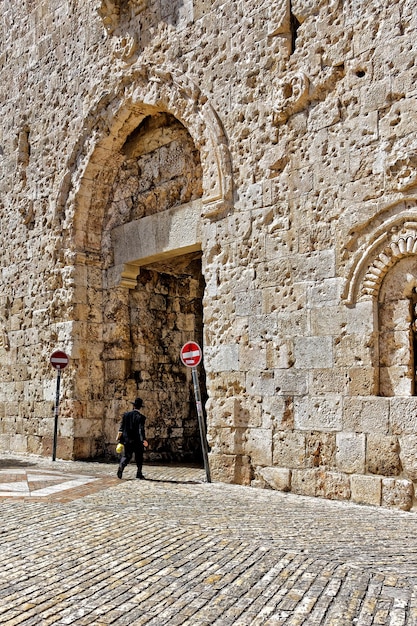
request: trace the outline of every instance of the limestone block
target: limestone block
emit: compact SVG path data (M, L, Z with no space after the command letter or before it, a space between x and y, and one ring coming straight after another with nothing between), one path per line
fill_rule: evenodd
M250 185L244 190L243 190L239 199L239 204L243 210L252 210L250 209L258 208L262 206L262 197L263 199L262 185L259 183L255 183Z
M288 278L291 274L291 266L289 260L286 258L280 258L257 264L256 284L261 290L271 287L280 287L279 293L282 299L282 295L289 297L293 289L292 284L293 281Z
M199 242L201 238L199 230L200 224L199 216L201 210L200 203L196 201L154 215L150 215L124 225L119 226L112 231L112 239L114 247L114 261L116 266L139 259L159 260L171 252L181 250L188 252L199 248Z
M218 399L219 397L239 395L244 393L246 388L246 376L244 372L230 371L220 372L208 370L206 366L206 372L211 391L210 397Z
M89 419L94 420L102 420L105 413L105 401L94 398L90 403L89 401L85 410L85 415L87 415ZM84 416L83 406L79 402L73 401L68 405L69 411L69 415L71 415L76 419L80 418ZM119 421L121 412L115 415L117 421ZM132 392L129 397L132 398L137 394ZM142 394L142 397L144 397L146 403L146 398L145 394ZM128 405L127 409L129 410L132 407Z
M400 458L403 470L403 473L405 477L411 480L417 480L417 456L416 452L417 448L417 434L412 434L408 435L399 436L400 448Z
M129 370L130 362L127 360L110 360L105 362L104 366L106 379L108 382L116 380L125 380L129 374Z
M236 315L250 315L256 311L262 314L262 309L261 305L262 299L262 292L260 293L254 289L255 268L250 264L249 266L241 267L239 271L233 271L232 267L230 268L231 274L229 280L233 281L236 296L235 305ZM214 272L213 279L213 291L212 295L216 296L218 292L217 276ZM230 251L228 255L232 256L234 252ZM251 310L251 304L255 306ZM208 283L207 276L206 283Z
M257 369L262 370L266 370L267 354L266 345L257 345L255 346L251 345L249 346L241 346L239 353L239 363L241 370L245 371Z
M335 466L336 442L336 437L335 433L310 432L305 434L306 448L306 467L313 467L330 468Z
M267 372L248 372L246 380L247 380L247 392L252 395L265 396L273 396L275 393L275 382L274 373L266 371Z
M265 287L262 291L262 309L263 313L268 313L276 311L285 311L282 316L281 327L281 331L292 337L293 335L292 328L299 323L298 321L299 317L295 317L291 320L289 319L293 313L299 316L299 311L304 308L306 299L306 289L304 284L299 283L288 285L275 285L276 280L272 286ZM304 310L301 316L306 320L306 313Z
M358 473L364 473L365 469L365 435L361 434L345 432L340 432L336 434L336 464L338 469L349 474Z
M316 494L318 477L318 469L294 469L291 473L291 491L296 494L308 496L315 496Z
M12 450L11 445L10 438L10 434L0 433L0 449L3 450Z
M310 167L295 169L290 170L289 182L290 186L294 194L310 193L313 188L314 182L313 177L313 173Z
M50 457L52 456L53 446L53 435L49 436L43 436L42 439L42 456L46 456Z
M346 313L346 307L340 307L341 294L344 286L344 281L340 278L328 278L318 283L307 288L307 306L312 309L326 307L326 309L333 311L334 306L337 312L335 316L340 322L344 321Z
M367 367L354 367L349 369L348 374L349 379L348 388L350 396L355 396L376 395L378 387L378 372L377 368Z
M395 126L395 135L398 136L403 137L412 133L412 119L415 114L416 116L416 104L412 98L404 98L403 100L393 103L388 115L381 119L380 127L381 137L388 137L392 135L392 126Z
M335 306L331 306L327 307L323 306L320 308L313 308L310 313L311 323L311 331L317 336L327 336L329 335L336 336L340 335L346 324L345 320L346 318L345 311L339 307Z
M402 331L393 331L380 333L380 363L382 367L400 366L408 364L410 346L410 335L408 330Z
M26 435L20 434L10 434L9 440L11 448L14 452L19 453L27 453L28 440Z
M361 475L354 474L350 477L351 487L351 500L360 504L364 504L376 506L380 506L381 502L382 484L382 477Z
M307 331L307 312L305 311L281 312L277 313L277 325L282 336L286 336L293 337L298 335L301 336L305 335Z
M102 428L101 420L96 420L81 418L74 420L73 429L74 427L74 436L77 438L89 437L94 438L100 436Z
M408 365L402 366L380 367L379 371L380 387L381 395L388 396L410 396L412 393L412 382L410 369Z
M295 368L303 369L320 368L320 369L333 367L333 345L332 338L323 336L324 337L296 337L294 344Z
M394 434L403 435L413 434L417 432L417 397L412 396L404 398L396 397L390 399L390 409L389 420L390 432Z
M341 337L334 347L334 360L335 366L341 368L345 367L360 366L370 367L373 365L372 360L372 346L359 335L348 335Z
M292 430L294 427L294 412L293 401L291 397L287 398L280 396L267 396L262 399L262 424L263 428L271 428L275 427L281 430Z
M311 394L315 396L322 394L333 393L346 395L348 380L346 373L342 370L330 369L314 369L309 374L309 389Z
M336 472L332 472L320 470L317 474L316 481L316 496L329 499L348 500L351 495L350 482L349 477L345 474Z
M329 396L303 397L294 399L294 423L296 429L305 430L312 430L328 432L331 431L338 431L342 429L342 398L334 394Z
M290 490L291 482L291 472L288 468L272 467L257 467L255 471L255 478L260 481L266 486L272 489L286 492Z
M286 369L292 367L294 361L292 341L288 340L280 342L268 342L266 346L266 365L267 369Z
M367 435L366 444L366 468L368 473L386 476L398 476L401 472L401 464L399 454L400 449L399 445L398 438L394 436L386 436L371 433Z
M215 404L211 402L206 405L206 411L212 415L211 424L212 428L235 427L241 428L250 427L262 427L261 405L235 397L229 397L227 398L220 398Z
M42 440L41 436L29 435L27 439L27 451L29 454L42 455L43 448L42 445Z
M252 310L249 314L248 322L249 336L252 343L261 342L265 340L270 341L274 340L279 332L278 319L277 314L259 315L254 315Z
M346 308L346 329L349 334L356 334L368 336L374 331L374 318L373 301L366 301L364 302L358 302L353 308Z
M310 281L314 280L319 281L335 277L335 254L333 250L324 250L322 251L299 255L299 259L294 261L294 278L296 282L305 280Z
M62 417L58 419L58 435L62 437L73 437L74 435L74 419L72 418L62 418Z
M32 414L30 408L22 409L22 434L27 435L27 436L36 434L38 430L39 424L39 420L35 419ZM28 418L24 419L25 414L27 416L31 416L28 420Z
M248 457L237 455L231 455L217 454L209 453L209 461L211 477L214 482L235 483L249 486L253 476L253 471Z
M225 428L214 430L210 425L207 430L207 434L209 445L211 446L213 453L217 454L236 455L244 455L244 448L246 440L247 428Z
M277 217L274 221L273 231L271 235L266 234L265 241L265 258L269 261L273 261L275 260L285 253L288 248L292 246L294 238L294 234L290 229L290 221L289 217Z
M295 468L300 469L305 467L306 457L306 447L305 436L303 433L297 432L279 431L273 435L273 464L282 467Z
M412 508L414 495L414 486L411 481L403 479L383 478L382 481L382 500L381 502L382 506L393 508L398 508L405 511L409 511Z
M272 465L272 432L270 429L250 428L246 431L245 441L243 447L244 454L250 458L252 465ZM235 452L239 452L236 449Z
M308 389L307 378L307 372L297 371L293 369L285 370L287 369L275 369L275 389L277 394L288 395L297 395L302 396L306 394Z
M230 345L212 346L206 346L204 353L204 359L206 370L218 372L231 371L235 371L239 369L239 346L235 343Z
M90 437L76 437L72 442L72 447L69 445L65 447L65 452L66 456L60 453L60 458L73 459L75 460L80 459L89 459L93 458L97 454L97 450L98 446L96 441Z
M38 434L42 437L52 436L54 428L54 422L53 411L51 411L50 417L46 417L42 419L39 420L38 425Z
M345 397L343 407L343 429L349 432L366 433L378 433L382 435L388 434L389 424L390 404L389 399L380 397Z
M389 322L389 326L394 332L403 331L409 332L410 316L410 304L408 299L398 299L398 293L390 294L389 289L388 289L383 302L379 304L379 316L381 320L385 320ZM391 289L399 290L397 285L392 285Z

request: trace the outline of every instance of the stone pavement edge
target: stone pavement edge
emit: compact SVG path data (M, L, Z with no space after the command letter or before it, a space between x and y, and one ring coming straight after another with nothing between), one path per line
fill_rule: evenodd
M246 626L309 625L314 626L417 625L417 514L298 496L268 490L206 482L203 470L191 467L145 466L146 481L135 480L135 465L129 465L121 482L115 478L116 464L59 461L3 454L0 458L0 511L0 626L58 625L119 626Z

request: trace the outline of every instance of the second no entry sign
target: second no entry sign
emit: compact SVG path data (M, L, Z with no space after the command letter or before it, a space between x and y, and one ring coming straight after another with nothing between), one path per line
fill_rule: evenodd
M202 356L202 351L199 345L195 342L188 342L182 347L180 355L182 363L188 367L195 367L201 362Z

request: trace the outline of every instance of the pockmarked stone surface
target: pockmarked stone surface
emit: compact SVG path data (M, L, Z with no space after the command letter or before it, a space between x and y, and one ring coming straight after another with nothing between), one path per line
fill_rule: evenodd
M304 624L322 626L349 624L414 625L417 618L417 521L416 514L287 494L277 491L205 482L203 469L150 464L144 467L146 480L136 480L134 465L126 467L124 480L113 479L117 464L56 462L53 470L57 476L76 475L91 481L113 480L105 487L62 502L52 498L18 500L11 497L0 497L1 518L0 553L1 624L12 626L19 623L134 626L159 624L192 626L236 624L240 626L267 626ZM51 476L51 462L32 458L29 467L21 457L18 470ZM16 472L9 457L3 460L2 472Z
M54 409L57 380L48 360L56 349L69 355L69 365L62 373L57 446L58 459L116 459L115 443L118 424L136 396L143 398L148 442L146 462L199 463L202 456L192 373L180 363L180 346L195 340L204 352L198 375L205 412L211 472L216 481L405 510L413 509L417 470L417 194L416 0L212 0L92 0L86 3L64 0L1 0L0 35L0 451L50 456L54 442Z

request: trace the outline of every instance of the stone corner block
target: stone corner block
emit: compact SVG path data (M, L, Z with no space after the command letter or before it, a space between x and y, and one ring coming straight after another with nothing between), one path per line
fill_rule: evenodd
M382 500L381 502L382 506L390 508L397 508L401 510L408 511L412 508L414 495L414 486L412 481L404 479L386 478L382 478Z
M287 468L273 467L258 467L255 471L255 476L258 481L263 483L264 487L272 489L286 492L290 491L291 483L291 470Z
M211 454L209 456L209 461L211 477L213 481L235 484L240 484L249 486L253 477L253 472L249 457L243 455Z

